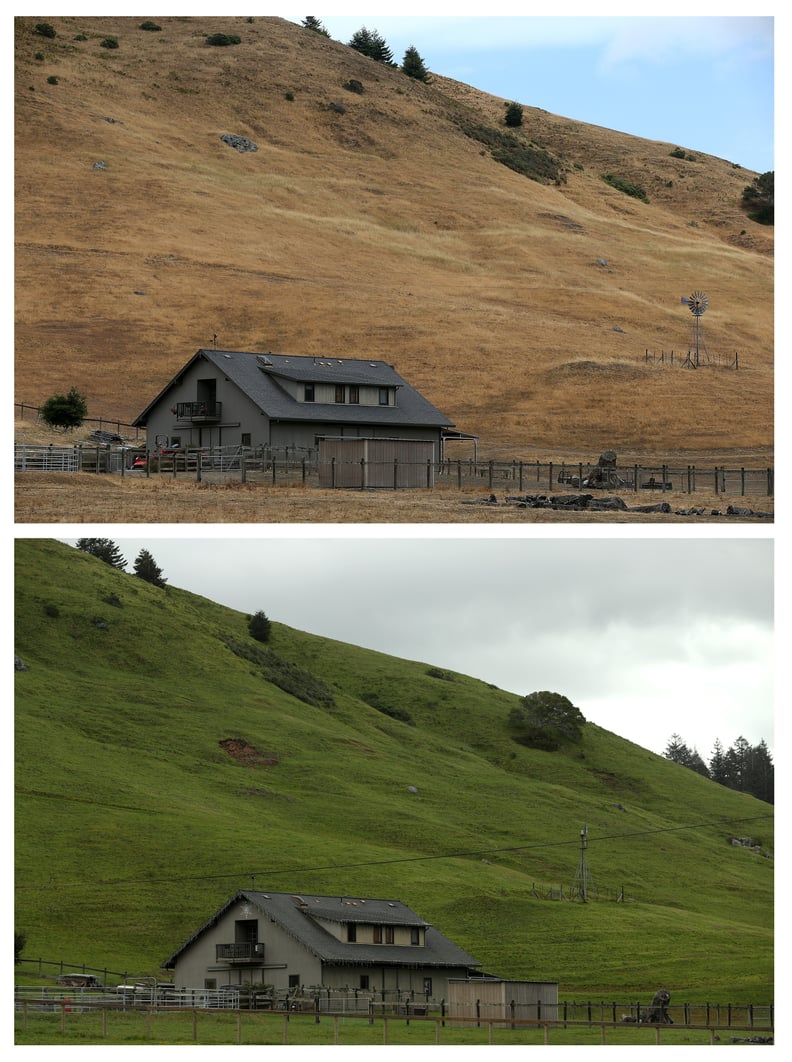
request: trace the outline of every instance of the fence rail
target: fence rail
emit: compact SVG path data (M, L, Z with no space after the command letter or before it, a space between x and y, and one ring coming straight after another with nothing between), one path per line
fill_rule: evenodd
M369 1017L402 1016L408 1019L435 1017L444 1022L471 1022L576 1024L597 1025L641 1024L639 1017L647 1008L648 1002L604 1000L545 1002L489 1002L482 1000L452 1002L423 997L420 993L397 991L375 994L365 991L323 989L268 993L249 993L244 986L226 986L220 989L178 989L171 985L130 984L113 989L93 989L62 986L15 988L16 1009L59 1011L64 1006L73 1011L97 1009L207 1009L285 1011L294 1014L337 1014ZM770 1003L748 1003L686 1002L664 1006L671 1024L694 1028L706 1027L771 1029L774 1025L774 1005Z
M591 1042L592 1031L600 1043L659 1043L691 1042L691 1034L711 1043L727 1038L735 1042L773 1043L772 1006L767 1023L739 1021L724 1022L712 1013L705 1023L642 1024L598 1018L521 1018L513 1014L447 1015L438 1010L409 1010L362 1013L336 1012L328 1014L297 1012L284 1009L279 1019L274 1012L252 1014L237 1008L212 1008L192 1005L177 1009L192 1022L192 1041L198 1041L200 1024L201 1042L272 1043L279 1037L284 1044L328 1042L328 1034L317 1031L331 1023L333 1043L340 1043L342 1020L346 1039L352 1043L403 1042L407 1032L416 1042L425 1037L421 1029L433 1032L434 1043L472 1042L471 1037L486 1036L487 1042L536 1042L537 1034L546 1043L564 1041ZM61 1040L75 1039L82 1043L109 1039L109 1027L123 1028L126 1043L137 1028L139 1038L152 1039L156 1020L157 1042L168 1042L168 1016L175 1018L176 1008L150 1003L127 1007L100 1001L90 1002L68 999L44 1004L16 996L17 1029L38 1031L36 1042L54 1043L54 1028L41 1022L58 1021Z
M669 491L691 495L703 491L717 495L774 496L774 469L770 467L739 467L654 464L605 469L589 462L554 462L447 460L440 462L393 462L320 460L317 451L227 448L154 452L132 447L88 443L69 447L14 444L15 471L99 472L135 476L191 477L200 482L246 482L286 486L342 485L348 489L366 489L369 482L391 483L396 490L404 480L404 469L411 468L410 481L432 488L505 490L520 495L529 492L560 494L583 491L627 492L654 500Z

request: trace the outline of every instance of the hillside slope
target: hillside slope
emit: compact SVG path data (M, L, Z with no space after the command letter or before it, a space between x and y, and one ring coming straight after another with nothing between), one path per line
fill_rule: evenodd
M35 34L36 16L15 19L16 402L36 403L74 385L89 398L89 415L133 419L197 348L217 340L222 348L386 358L463 430L480 435L482 456L592 455L609 446L623 454L768 454L773 442L773 233L742 213L739 196L755 175L687 146L644 140L526 107L516 144L547 176L535 181L496 160L503 147L503 101L443 77L425 86L346 47L280 18L162 18L160 32L143 32L137 19L109 16L56 19L54 40ZM713 361L739 356L741 369L674 370L645 364L645 351L688 351L692 316L679 300L699 288L709 295L705 340ZM646 203L602 181L606 173L646 190ZM239 153L220 139L227 134L249 138L259 150ZM240 45L209 48L207 33L235 33Z
M401 898L478 958L486 970L517 978L558 979L567 991L600 990L616 993L683 988L689 997L760 1001L772 997L772 807L724 788L588 722L582 744L558 754L535 751L511 742L505 720L517 698L478 680L273 624L272 641L264 647L248 638L245 616L174 587L162 591L59 542L20 539L16 545L16 653L28 668L16 674L16 926L29 937L25 955L149 973L237 888L248 887ZM579 832L585 822L589 830L589 863L598 897L587 905L569 899L579 861ZM730 844L734 835L756 838L764 854Z

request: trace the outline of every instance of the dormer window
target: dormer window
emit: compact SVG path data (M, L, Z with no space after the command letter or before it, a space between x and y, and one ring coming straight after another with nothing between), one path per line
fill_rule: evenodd
M349 390L349 396L348 400L350 404L359 404L360 399L359 396L359 387L356 385L350 385Z
M390 404L390 389L386 387L380 387L379 390L379 405L386 406Z
M356 942L357 938L357 928L356 924L352 923L347 923L347 942Z
M304 402L314 402L315 398L315 385L312 383L308 383L304 385Z
M345 389L344 385L336 385L335 390L335 403L345 403Z

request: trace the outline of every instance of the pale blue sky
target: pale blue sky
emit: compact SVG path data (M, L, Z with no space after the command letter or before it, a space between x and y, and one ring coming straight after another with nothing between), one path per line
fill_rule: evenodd
M498 96L569 118L720 157L760 173L774 169L774 18L770 16L678 16L562 15L558 16L464 15L317 15L334 39L346 44L362 25L381 33L399 64L408 46L415 45L430 70ZM301 24L305 15L283 17ZM700 13L707 4L692 9Z

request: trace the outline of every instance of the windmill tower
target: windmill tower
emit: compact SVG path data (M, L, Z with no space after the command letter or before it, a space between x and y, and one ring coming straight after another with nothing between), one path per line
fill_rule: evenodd
M585 823L580 832L581 854L572 889L572 898L578 898L583 902L587 902L592 895L596 896L596 889L586 857L588 843L587 832L587 826Z
M693 316L691 343L691 349L688 354L688 363L698 369L702 353L708 361L708 354L704 340L702 318L708 307L708 297L704 292L697 290L688 297L682 297L682 303L688 306Z

